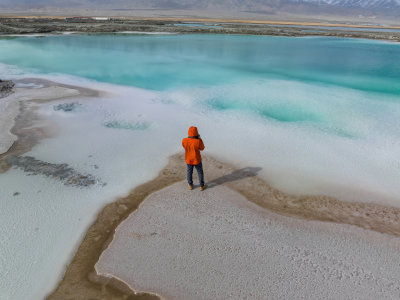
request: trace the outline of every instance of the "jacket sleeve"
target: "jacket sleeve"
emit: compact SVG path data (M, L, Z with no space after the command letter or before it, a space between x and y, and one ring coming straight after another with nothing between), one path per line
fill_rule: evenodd
M183 138L182 143L183 148L185 148L185 138L184 140Z
M199 149L201 151L205 149L204 143L203 142L201 138L199 138L200 142Z

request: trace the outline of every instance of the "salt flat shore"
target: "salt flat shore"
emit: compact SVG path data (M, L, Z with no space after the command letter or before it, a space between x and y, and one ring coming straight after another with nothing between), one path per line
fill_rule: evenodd
M97 271L108 276L98 276L95 266L101 256L115 237L114 233L123 221L142 213L138 205L143 202L143 208L147 207L147 199L151 205L153 199L177 199L187 206L188 211L172 206L170 218L164 220L173 232L175 226L185 226L189 230L174 236L187 241L186 247L197 247L186 236L202 236L206 227L213 241L218 239L221 228L232 231L246 224L248 233L258 232L265 241L272 241L274 235L286 234L288 239L274 241L286 249L277 253L266 243L255 249L268 249L268 257L285 258L291 262L288 266L298 273L304 267L308 273L314 270L323 277L330 278L346 290L352 289L352 285L344 285L340 277L351 279L353 283L367 288L371 286L372 292L387 299L399 292L398 274L390 268L390 263L395 267L393 253L399 252L400 222L400 208L357 202L345 202L326 196L297 196L284 193L272 187L257 175L261 168L255 166L239 169L234 166L218 161L210 156L204 156L206 178L210 189L203 194L187 196L183 181L186 171L182 153L171 156L168 165L153 179L137 187L125 197L120 198L103 208L87 231L75 255L68 266L61 282L48 299L158 299L155 294L170 295L151 283L135 286L136 279L131 282L125 278L121 281L113 277L120 277L105 269ZM55 134L55 129L34 113L42 103L65 97L70 98L100 95L98 91L37 79L21 79L16 93L8 97L14 97L19 108L10 131L16 138L8 151L0 155L0 161L3 173L10 168L10 157L24 154L43 138ZM236 212L236 217L225 216L225 209L219 210L225 204L235 210L245 210L249 220L243 223L240 213ZM319 239L333 240L332 249L337 249L336 253L328 252L326 248L312 249L307 245L319 245ZM202 251L185 257L189 260L204 256L215 259L215 253L204 247ZM374 260L369 266L364 262L377 253L381 253L383 270L377 270ZM358 252L356 256L349 252L342 253L340 249L343 244L353 245ZM179 221L188 212L200 214L178 223L169 222L174 214ZM254 249L254 239L242 243L239 252L247 255L247 245L253 245L249 249ZM270 280L298 280L279 272ZM223 244L224 249L238 247L232 237ZM221 251L221 259L229 264L232 259L227 252ZM214 287L204 291L213 293L228 292ZM182 284L195 292L197 288L189 281ZM202 197L194 212L192 205L197 196ZM119 264L111 265L108 259L103 267L118 268ZM166 253L170 253L179 242L174 242ZM161 239L156 243L163 242L163 235L150 235ZM160 262L167 264L169 260L160 256ZM181 194L178 198L171 197L171 192ZM121 257L118 248L112 254ZM260 221L256 224L251 223L253 217ZM135 294L132 290L151 293ZM167 284L172 277L164 276ZM370 254L369 246L377 251ZM218 224L223 216L225 224ZM190 225L198 225L191 232ZM304 243L298 244L299 235ZM346 237L337 235L336 229ZM328 281L320 281L322 287ZM23 88L24 84L35 85ZM152 223L145 226L153 226L157 223ZM384 291L379 294L379 287ZM240 224L234 222L241 219ZM275 267L282 264L276 262ZM199 193L198 189L191 192ZM198 222L192 224L190 220Z
M7 171L11 167L8 161L10 157L20 155L29 151L40 139L50 136L54 133L54 129L46 123L46 120L39 118L35 112L43 102L76 97L79 96L95 96L99 93L93 90L52 82L48 80L33 78L27 78L16 80L17 86L14 93L0 100L0 112L2 117L0 121L0 173Z
M19 17L0 16L0 35L39 34L80 33L119 33L123 32L162 33L201 33L224 34L244 34L301 37L310 36L340 37L384 40L400 42L400 27L396 25L388 26L342 23L304 22L252 20L220 19L190 18L131 18L127 17L121 18L116 17L109 20L95 20L88 18L71 18L58 16L48 17L19 16Z
M179 201L182 207L190 206L187 212L177 208L175 219L179 220L187 214L199 213L185 220L193 220L193 224L175 224L167 222L156 238L169 239L163 232L174 232L174 241L169 247L158 263L169 264L168 268L183 268L187 261L196 262L201 266L203 262L196 259L215 260L215 252L208 252L206 247L190 256L190 250L183 261L179 258L181 254L174 258L175 265L170 263L170 251L178 251L181 242L191 249L199 246L195 236L205 234L202 230L208 230L213 238L218 239L220 227L216 221L225 219L227 230L234 230L235 226L229 229L229 223L235 224L235 218L225 216L224 212L207 205L215 201L230 206L229 201L240 202L238 207L251 207L255 218L265 215L264 222L277 222L285 227L291 238L287 245L289 252L273 253L268 252L266 259L281 255L291 255L293 270L318 262L308 259L303 255L306 248L299 248L291 243L297 239L304 239L304 243L318 247L318 237L334 240L339 252L342 243L351 245L351 238L355 240L354 247L356 254L352 258L358 257L362 261L372 259L362 250L368 248L369 242L375 246L380 243L392 251L389 257L399 251L400 223L400 209L371 204L342 202L326 196L294 196L283 193L271 187L264 181L257 177L258 168L251 167L237 170L233 167L206 156L204 162L207 179L210 189L203 194L195 194L189 197L182 181L185 176L185 166L182 153L171 157L168 164L155 179L134 189L129 196L119 199L104 208L88 231L75 256L68 268L61 283L48 299L61 299L67 296L76 299L85 299L93 297L104 297L108 299L118 299L124 295L130 299L153 299L156 294L164 295L156 279L153 284L142 285L134 280L135 276L122 277L116 270L121 267L121 259L129 272L134 272L135 264L132 257L123 255L129 250L109 245L112 240L122 241L118 236L119 226L124 219L135 219L135 215L143 213L137 207L149 196L149 200L156 198L167 202L174 199ZM335 277L332 284L342 283L336 276L345 276L364 267L356 264L348 265L345 258L337 265L330 263L335 257L340 258L341 253L329 258L313 269L322 276ZM378 290L384 277L375 277L377 273L368 274L363 270L361 274L349 276L354 280L362 282L362 286L372 283L364 280L363 276L372 276L377 284L373 287ZM201 288L192 281L180 278L179 287L194 288L187 291L188 295L198 291L200 299L204 299ZM221 250L235 247L235 238L232 237L231 243L226 241L219 252L227 265L236 258ZM143 263L150 268L146 271L144 266L138 273L152 276L157 273L157 267L150 264L147 258L142 260L137 257L139 263ZM166 277L162 283L173 287L177 278L168 270L162 269L158 275ZM192 232L188 229L181 235L168 226L198 227ZM146 219L154 226L160 226L157 212L154 217L157 221L152 224L153 217L145 208ZM163 244L148 245L149 255L155 251L165 249ZM166 294L168 299L185 299L182 289L180 295ZM312 256L323 257L330 254L322 249L315 253L315 247ZM279 281L292 280L282 274L274 273L271 278L276 275ZM399 287L394 283L393 288L388 295L397 295ZM141 241L141 231L137 235L131 234L131 239ZM256 230L250 222L246 225L249 231ZM107 247L115 250L106 250L105 259L99 258ZM205 224L198 220L201 215L206 217ZM107 276L98 276L94 268L96 262L98 272ZM133 289L137 292L149 292L153 294L134 294ZM211 293L220 293L217 285ZM390 271L389 276L396 276L400 274ZM247 245L252 249L256 246L252 242ZM352 288L351 284L342 288L348 290ZM209 220L213 215L216 219L214 223ZM335 275L323 270L325 268L331 270ZM298 228L303 228L301 233L297 236ZM320 282L321 287L330 282ZM175 187L163 189L175 183ZM340 234L346 235L341 241ZM145 233L142 241L147 241ZM195 237L191 242L188 236ZM121 224L130 224L129 220ZM172 207L169 213L174 214ZM192 193L200 193L195 189ZM257 250L262 252L263 246ZM147 273L151 269L154 274ZM204 274L208 278L207 269ZM153 196L153 191L159 191ZM224 259L224 253L229 255ZM198 278L201 283L204 278ZM345 271L349 267L353 268Z
M166 299L337 299L344 297L350 299L394 299L400 296L400 272L396 263L400 248L400 239L395 241L389 236L370 232L340 224L331 224L312 221L306 222L298 219L280 216L260 208L232 189L221 185L216 185L203 192L198 189L189 191L184 180L150 195L117 229L113 241L100 257L95 267L97 273L107 278L117 278L139 292L150 292Z

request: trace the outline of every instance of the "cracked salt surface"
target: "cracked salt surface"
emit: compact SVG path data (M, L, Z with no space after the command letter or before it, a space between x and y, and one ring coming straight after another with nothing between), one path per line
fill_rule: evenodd
M155 293L166 299L391 299L400 299L400 270L399 265L400 239L346 225L298 220L274 214L260 208L236 192L223 186L217 186L203 192L186 190L186 184L181 182L153 194L117 228L114 240L101 256L96 266L97 272L105 276L114 276L129 284L135 291Z

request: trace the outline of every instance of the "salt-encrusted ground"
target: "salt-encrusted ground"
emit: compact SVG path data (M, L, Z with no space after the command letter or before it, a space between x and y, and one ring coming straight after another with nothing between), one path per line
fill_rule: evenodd
M252 201L277 212L306 218L347 223L399 236L398 201L383 201L396 207L373 205L366 203L345 203L322 196L312 197L286 195L256 180L249 182L247 176L242 176L240 170L248 170L254 177L258 172L264 180L273 167L267 161L276 159L275 155L266 155L266 150L278 149L277 143L283 136L288 143L296 137L276 131L273 138L267 138L273 129L260 128L250 135L251 120L244 126L234 118L220 123L219 115L210 114L210 121L206 116L172 104L159 104L157 93L133 88L119 87L97 83L86 83L90 90L68 84L77 83L71 79L64 84L26 79L20 87L24 95L16 93L10 96L21 96L19 103L20 112L17 117L12 132L18 135L17 146L2 156L17 155L46 167L70 166L80 174L91 174L107 185L96 185L89 189L66 185L54 176L44 177L48 172L26 172L26 168L13 169L5 168L0 181L1 216L0 220L2 232L0 263L2 271L0 285L0 299L43 299L61 278L63 272L84 233L96 215L98 209L116 197L124 196L134 187L151 179L154 174L165 165L167 154L177 152L188 125L198 124L207 139L207 153L216 153L224 158L236 161L238 170L218 174L214 170L225 167L205 157L206 181L222 175L213 184L227 182L244 194ZM366 180L365 189L352 193L344 188L335 190L340 194L348 194L349 198L367 202L374 200L374 187ZM382 290L398 289L396 279L389 278ZM89 299L83 289L77 289L76 281L72 281L72 288L83 294L73 299ZM320 244L319 236L310 235L305 245ZM181 156L173 169L185 172L184 160ZM293 188L302 183L282 177L282 182ZM92 268L99 255L84 254ZM398 187L385 180L385 191L395 192ZM232 144L249 146L248 153L241 147L225 147ZM63 297L53 296L56 300L70 297L71 287ZM384 180L372 172L366 172L370 178ZM106 223L103 234L106 238L111 231ZM359 255L370 258L370 252L362 250ZM252 141L261 137L266 147ZM290 173L286 167L280 167L281 171L290 177ZM319 153L330 150L323 144L325 148L313 150ZM275 289L284 291L288 288L283 284ZM281 160L288 167L294 162ZM190 224L193 218L189 218L182 224ZM311 146L303 148L303 152L312 150ZM398 268L396 257L391 262ZM257 266L258 260L247 262ZM343 174L342 164L337 164ZM356 186L352 180L348 186ZM357 196L363 193L369 198ZM194 252L192 258L196 258L198 253ZM180 173L179 180L186 176ZM286 278L283 273L278 279ZM159 189L149 185L152 190ZM203 276L210 277L206 271ZM175 218L172 212L169 218ZM293 148L288 145L285 150ZM88 278L85 272L82 277ZM385 242L381 244L391 247Z
M11 133L11 130L14 125L14 120L18 115L20 108L19 102L22 101L26 102L34 100L41 100L39 101L52 100L76 96L80 94L78 90L57 86L32 88L32 86L20 87L22 85L17 85L16 93L0 100L0 154L7 152L17 138L14 134Z
M136 291L144 291L157 294L166 299L353 299L399 299L400 295L400 240L395 237L361 229L354 226L301 220L280 216L265 210L248 201L240 194L224 186L217 185L201 193L198 189L188 191L184 182L180 182L150 195L118 228L113 241L101 256L96 266L97 272L105 276L113 276L125 282Z
M19 109L18 103L15 99L15 95L12 95L0 100L0 114L1 118L0 119L0 154L5 153L11 146L17 137L13 135L10 131L14 124L14 118L18 115Z

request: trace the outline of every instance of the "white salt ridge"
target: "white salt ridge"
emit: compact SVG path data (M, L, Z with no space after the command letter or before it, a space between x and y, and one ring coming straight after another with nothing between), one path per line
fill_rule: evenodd
M39 84L31 83L21 83L17 82L16 84L15 82L15 88L43 88L43 85Z
M26 89L20 88L17 94L18 100L22 101L37 100L49 100L77 96L80 94L78 90L57 86L53 86L49 87L43 87L41 88L35 87L32 89Z
M11 133L11 130L14 125L14 120L17 116L19 112L19 101L38 100L45 100L76 96L80 94L77 90L61 87L49 87L45 88L32 84L18 84L15 93L8 96L0 100L0 154L7 152L17 138L14 134Z
M1 35L4 37L40 37L51 36L58 35L55 33L34 33L30 34L11 34Z
M400 239L345 225L303 221L277 215L262 209L250 202L238 193L224 186L217 186L202 192L198 190L188 191L184 182L180 182L150 195L117 229L113 241L103 253L95 267L99 274L118 278L126 283L137 292L148 292L159 295L165 299L350 299L400 299L400 272L399 263Z
M164 35L177 34L174 32L153 32L137 31L119 31L114 33L125 34L139 34L156 35Z
M8 97L0 99L0 117L1 115L0 122L0 154L7 152L17 138L17 137L10 132L14 124L14 120L19 112L19 105L15 96L11 94Z

